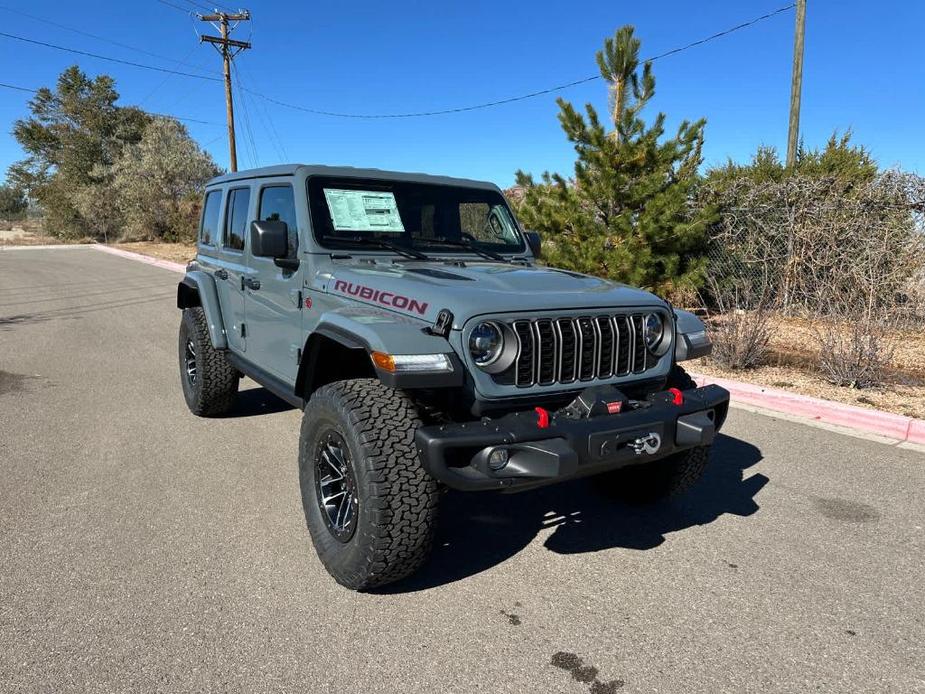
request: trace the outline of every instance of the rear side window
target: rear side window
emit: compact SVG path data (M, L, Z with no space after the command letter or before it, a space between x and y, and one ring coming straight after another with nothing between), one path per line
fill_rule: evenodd
M288 228L289 250L288 257L293 259L297 257L298 249L298 233L293 188L289 185L276 185L265 187L261 190L258 213L258 219L266 221L281 221L286 223Z
M249 204L250 188L238 188L230 191L226 209L224 246L230 250L243 251Z
M218 228L222 190L208 192L205 198L200 233L200 243L207 245L214 245L218 235Z

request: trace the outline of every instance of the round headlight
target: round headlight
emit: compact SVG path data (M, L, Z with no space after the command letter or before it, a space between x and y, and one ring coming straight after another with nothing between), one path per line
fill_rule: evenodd
M478 324L469 335L469 350L477 366L484 368L491 365L501 356L504 346L504 338L500 328L496 323L488 321Z
M655 351L661 342L664 332L664 325L662 317L658 314L653 313L645 316L644 323L644 339L646 347L651 351Z

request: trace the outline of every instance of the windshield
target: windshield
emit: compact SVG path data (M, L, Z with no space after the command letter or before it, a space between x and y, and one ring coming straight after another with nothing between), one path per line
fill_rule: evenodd
M445 253L467 253L465 246L470 245L476 250L499 253L520 253L524 251L524 243L503 197L497 191L463 187L370 179L313 177L308 180L308 194L314 234L319 243L325 246L347 247L372 246L363 239L383 241L393 245Z

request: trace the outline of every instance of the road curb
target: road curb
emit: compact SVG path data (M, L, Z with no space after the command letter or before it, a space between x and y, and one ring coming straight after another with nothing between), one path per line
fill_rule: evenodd
M902 442L925 444L925 421L907 416L854 406L747 383L698 374L691 374L700 386L713 383L729 390L733 401L812 420L878 435Z
M138 261L150 265L179 273L185 273L185 266L181 264L172 262L133 252L124 250L101 244L91 246L96 250L110 254Z
M18 245L14 246L10 245L0 245L0 252L8 251L29 250L50 250L73 249L77 249L95 247L95 244L44 244L42 245Z

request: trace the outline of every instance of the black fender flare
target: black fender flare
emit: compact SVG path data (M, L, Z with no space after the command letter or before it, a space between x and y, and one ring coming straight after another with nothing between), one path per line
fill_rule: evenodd
M370 375L374 374L383 384L395 388L406 389L459 387L464 383L464 367L454 352L449 352L448 356L453 366L453 371L444 373L396 373L384 370L374 365L370 357L373 347L361 337L336 325L322 323L308 336L302 353L295 385L295 393L299 395L304 394L310 372L316 367L319 347L324 340L330 340L343 348L363 355L368 361L370 368Z
M215 349L223 350L227 349L228 345L214 278L209 274L201 270L188 271L178 285L177 292L177 308L184 309L196 306L201 306L205 315L212 344Z

